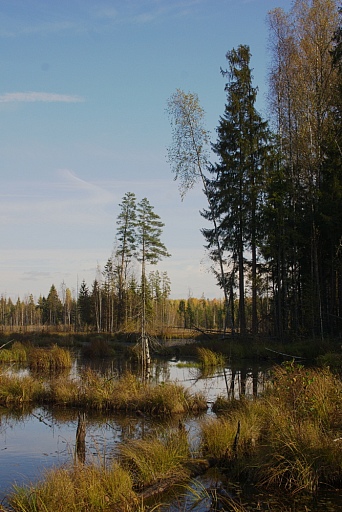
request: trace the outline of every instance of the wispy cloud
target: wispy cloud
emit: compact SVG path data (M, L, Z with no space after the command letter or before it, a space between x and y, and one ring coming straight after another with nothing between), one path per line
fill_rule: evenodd
M70 95L54 93L42 92L34 92L15 92L7 93L0 95L0 103L26 102L45 102L74 103L83 102L85 98L75 95Z
M167 18L174 17L186 17L194 14L194 9L203 4L207 0L179 0L175 2L166 2L162 0L148 0L144 3L140 2L136 4L136 10L139 7L140 12L133 15L132 19L135 23L146 24Z
M167 0L132 0L125 2L115 2L115 6L105 0L99 5L93 2L80 3L77 7L66 12L58 8L58 4L47 14L44 2L38 2L33 15L32 8L22 11L16 16L5 16L0 12L0 37L9 38L42 34L62 34L67 33L82 34L94 31L98 32L107 31L118 24L151 24L171 18L193 17L199 7L206 4L209 0L175 0L171 2ZM37 21L32 23L33 18Z
M102 8L97 7L95 16L100 19L115 20L115 22L118 18L118 10L112 7L100 7Z

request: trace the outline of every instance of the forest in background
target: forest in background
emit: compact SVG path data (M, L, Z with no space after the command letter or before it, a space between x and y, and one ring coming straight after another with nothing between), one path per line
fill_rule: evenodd
M265 334L282 339L295 335L314 337L339 336L342 330L342 38L341 15L336 0L296 0L288 14L279 8L268 13L270 54L268 108L270 120L264 120L255 108L258 90L253 84L250 47L241 45L227 53L227 70L222 70L227 98L224 112L217 127L217 141L211 145L203 121L203 113L196 95L178 90L168 103L173 125L173 144L170 148L169 159L183 195L200 179L209 207L201 213L211 226L202 230L220 291L225 297L221 300L194 299L169 300L171 284L166 273L153 272L145 273L145 265L156 263L168 254L160 239L163 225L146 198L137 204L134 193L127 193L122 201L113 253L90 287L83 281L75 297L63 283L60 292L53 284L47 297L40 297L37 304L32 296L14 302L3 295L0 300L0 325L7 327L41 326L48 325L62 328L103 332L138 331L143 311L148 321L148 328L160 332L168 327L228 328L240 333ZM207 153L216 155L217 161L211 163ZM138 262L144 271L136 272Z

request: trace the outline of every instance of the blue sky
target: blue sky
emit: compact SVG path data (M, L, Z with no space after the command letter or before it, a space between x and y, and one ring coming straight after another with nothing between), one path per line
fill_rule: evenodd
M113 249L120 201L126 192L134 192L139 200L146 196L165 224L163 240L172 256L159 264L157 269L167 272L171 280L171 298L222 297L209 268L210 264L203 248L204 241L199 229L205 225L199 211L207 205L199 185L181 200L166 157L171 138L170 124L165 110L167 100L177 88L197 93L206 114L206 124L215 141L215 130L225 105L224 81L219 70L226 67L225 53L241 44L249 44L251 51L254 82L259 88L258 109L265 115L264 98L267 91L266 81L269 56L267 49L268 31L266 20L267 12L277 6L289 11L292 0L62 0L0 0L0 133L0 293L14 299L18 297L47 295L52 284L59 290L62 283L75 292L83 278L91 288L98 267L103 268Z

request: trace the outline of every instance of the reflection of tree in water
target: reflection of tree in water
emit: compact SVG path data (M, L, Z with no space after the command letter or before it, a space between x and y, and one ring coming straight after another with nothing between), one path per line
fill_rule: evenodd
M83 464L85 463L86 453L86 445L85 441L86 437L86 416L84 412L80 413L79 411L78 416L78 421L76 433L76 439L75 456L75 460Z
M20 407L11 409L12 408L1 408L0 419L0 435L5 435L7 429L12 428L16 425L20 424L24 427L28 423L31 421L31 417L33 409L33 407L26 407L26 403L25 406Z

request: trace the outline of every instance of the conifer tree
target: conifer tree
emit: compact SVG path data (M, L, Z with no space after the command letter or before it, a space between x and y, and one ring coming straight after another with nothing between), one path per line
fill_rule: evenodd
M118 287L118 323L120 324L123 320L125 315L127 288L127 274L128 268L136 248L136 235L135 231L136 217L136 198L135 194L131 192L127 192L124 196L120 205L121 209L117 219L117 232L116 237L118 245L115 252L115 256L117 261Z
M149 350L148 341L146 333L146 301L147 297L146 280L146 263L155 264L164 257L169 257L170 255L161 240L163 224L159 217L154 211L153 207L145 197L137 204L136 231L136 249L135 254L137 258L141 263L141 284L142 304L141 327L141 333L143 352L143 358L149 365Z
M90 325L93 319L92 312L92 302L90 292L85 280L83 280L80 287L78 298L78 310L82 327L87 326L85 325Z
M252 331L257 332L257 268L258 248L262 234L262 227L260 222L266 167L270 165L269 158L270 135L267 125L255 108L257 89L252 86L252 73L250 67L250 51L248 46L239 46L226 54L229 70L222 71L223 76L229 78L226 86L227 100L224 113L217 129L218 139L213 148L220 161L210 169L214 176L210 185L211 204L215 204L215 214L217 219L222 248L230 253L233 263L235 261L238 274L239 302L239 327L241 332L246 331L245 292L247 249L251 253L252 299ZM214 230L202 230L210 248L214 245L216 235ZM204 212L204 217L210 217L211 212Z

